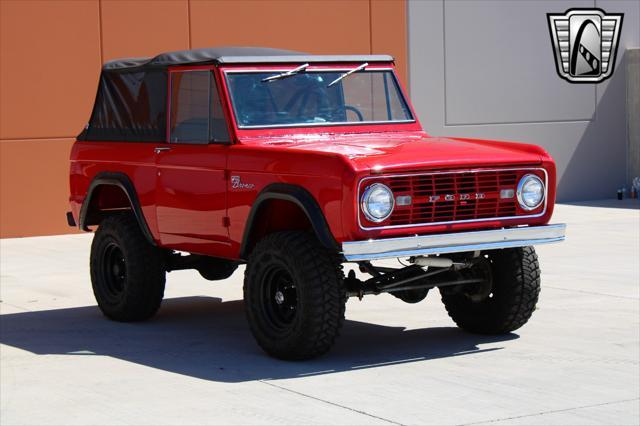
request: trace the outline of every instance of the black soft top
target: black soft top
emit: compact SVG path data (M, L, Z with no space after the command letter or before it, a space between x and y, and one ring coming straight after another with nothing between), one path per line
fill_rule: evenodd
M160 54L151 58L133 58L116 60L105 63L102 69L98 90L91 117L83 132L78 136L78 140L135 141L164 141L166 137L167 122L168 72L167 67L176 65L290 63L330 63L345 62L360 63L391 62L393 58L387 55L311 55L299 52L268 48L244 47L219 47L178 51Z
M306 53L280 49L253 47L217 47L186 50L163 53L154 57L118 59L104 63L103 71L159 69L177 65L229 64L288 63L350 62L389 62L394 60L390 55L311 55Z

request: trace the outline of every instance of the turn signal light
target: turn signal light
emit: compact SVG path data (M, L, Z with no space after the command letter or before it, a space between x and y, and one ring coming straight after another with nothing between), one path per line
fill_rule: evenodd
M510 199L514 197L515 193L516 192L512 189L502 189L500 192L500 198L503 199Z
M412 201L412 197L409 195L405 195L401 196L397 196L395 200L396 207L397 206L406 206L411 205Z

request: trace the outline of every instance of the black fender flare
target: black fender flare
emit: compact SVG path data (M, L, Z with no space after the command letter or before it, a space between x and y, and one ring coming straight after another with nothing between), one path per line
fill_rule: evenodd
M279 183L275 183L267 186L259 193L254 202L246 222L240 250L240 259L246 259L248 254L250 239L257 213L263 203L269 200L284 200L292 202L298 206L304 212L312 226L313 230L321 244L325 247L331 250L339 250L339 246L330 230L323 213L315 198L305 189L296 185Z
M128 199L135 217L145 238L153 245L156 245L140 206L139 200L134 186L129 178L126 174L117 172L101 172L96 175L89 186L85 199L81 207L79 217L79 228L85 231L89 231L86 222L89 208L93 195L97 187L104 186L115 186L119 188L124 192Z

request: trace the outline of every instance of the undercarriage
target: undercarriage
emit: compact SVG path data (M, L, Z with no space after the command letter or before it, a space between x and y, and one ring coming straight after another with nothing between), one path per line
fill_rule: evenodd
M375 295L383 293L390 293L399 298L410 303L415 303L425 298L429 289L436 288L445 289L446 293L453 293L465 291L484 292L491 291L491 278L490 269L487 265L489 261L478 252L467 254L459 254L449 257L429 257L421 256L409 258L408 263L399 268L383 266L375 266L369 261L358 262L360 271L369 274L371 278L363 280L357 278L355 271L351 270L345 279L345 284L348 296L362 298L366 295Z

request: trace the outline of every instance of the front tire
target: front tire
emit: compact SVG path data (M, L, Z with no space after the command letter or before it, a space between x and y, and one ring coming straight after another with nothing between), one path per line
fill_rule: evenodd
M287 360L309 359L324 354L331 348L343 323L346 299L342 269L335 255L322 246L312 235L302 232L279 232L267 236L256 245L249 258L245 273L244 290L245 312L254 337L265 352L274 357Z
M536 307L540 290L540 269L536 253L532 247L524 247L483 252L479 263L466 273L470 275L464 278L485 278L485 284L472 285L458 289L440 288L442 300L449 315L459 327L471 332L483 334L504 334L518 329L528 321Z
M122 214L107 217L101 223L95 234L91 247L90 266L93 291L98 304L104 315L116 321L138 321L147 319L154 315L159 308L163 297L165 285L165 272L162 251L149 243L143 235L135 218L130 215Z

